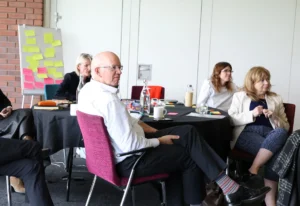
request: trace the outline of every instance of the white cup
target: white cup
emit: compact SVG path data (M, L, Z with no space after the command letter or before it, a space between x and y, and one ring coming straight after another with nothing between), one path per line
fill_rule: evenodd
M164 117L167 113L167 111L164 106L158 106L154 107L153 117L155 120L159 120L164 119Z
M76 116L76 112L78 107L78 104L71 104L70 107L70 115L72 116Z

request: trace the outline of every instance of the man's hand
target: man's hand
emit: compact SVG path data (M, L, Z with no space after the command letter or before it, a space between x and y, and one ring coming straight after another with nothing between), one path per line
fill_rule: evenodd
M158 139L161 145L162 144L173 144L172 138L173 139L177 139L181 138L177 135L167 135L163 136L159 138Z
M263 114L264 114L266 118L271 118L271 117L273 113L273 111L267 109L263 109Z
M12 112L12 108L13 107L9 106L5 108L0 112L0 115L4 118L8 117L8 115L9 117Z
M256 107L252 110L254 118L255 117L260 116L263 112L263 107L262 106L258 106Z

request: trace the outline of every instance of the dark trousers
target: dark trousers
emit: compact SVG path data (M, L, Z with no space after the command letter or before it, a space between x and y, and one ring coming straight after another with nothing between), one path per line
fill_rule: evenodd
M43 167L42 162L41 149L40 145L36 142L30 141L20 141L20 140L1 138L0 136L0 175L15 176L21 178L24 182L26 193L28 197L29 201L32 206L54 206L48 190L45 180L45 176Z
M152 150L148 151L137 166L135 172L136 177L141 176L147 176L159 173L170 173L171 176L166 183L167 189L167 200L169 205L182 205L182 199L184 198L186 203L191 204L200 204L205 197L205 176L211 181L215 180L218 175L226 168L226 164L224 162L211 148L199 134L194 126L187 125L164 129L156 132L157 133L146 134L146 138L157 138L166 135L179 135L180 139L173 140L174 145L160 145ZM116 165L119 175L127 177L129 176L132 167L138 156L131 156Z

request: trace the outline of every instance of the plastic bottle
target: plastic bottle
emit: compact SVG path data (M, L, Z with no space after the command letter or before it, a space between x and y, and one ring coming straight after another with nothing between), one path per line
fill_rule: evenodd
M150 103L151 105L150 93L149 89L147 85L147 80L144 80L144 85L142 90L141 93L140 97L141 111L142 114L148 114L149 116L150 112Z
M193 90L192 85L188 85L187 88L185 95L185 106L188 107L192 107L193 101Z
M79 81L76 92L76 100L78 104L78 96L81 89L83 88L84 84L84 76L82 75L79 76Z

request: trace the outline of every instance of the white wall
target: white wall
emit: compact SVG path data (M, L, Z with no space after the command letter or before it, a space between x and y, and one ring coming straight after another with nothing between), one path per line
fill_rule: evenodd
M300 0L214 0L184 0L94 0L64 0L58 2L56 9L55 1L52 1L51 14L57 10L62 17L57 26L62 29L64 48L65 72L73 71L76 56L81 52L88 52L94 54L100 51L107 50L113 51L120 55L124 69L121 82L121 92L123 98L130 97L130 89L132 85L141 84L137 79L137 67L138 63L153 64L153 80L149 83L163 85L166 89L166 98L175 98L182 101L186 84L193 84L197 94L204 79L208 77L212 71L214 64L220 61L227 61L231 63L234 71L233 76L236 83L242 85L245 74L253 66L259 65L264 66L271 71L272 77L273 90L281 95L286 102L294 103L300 107L300 97L297 93L300 88L298 77L300 76ZM297 111L295 128L300 128L300 108ZM52 26L54 25L52 16Z

